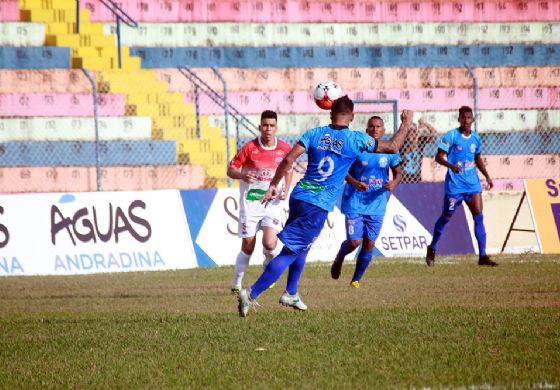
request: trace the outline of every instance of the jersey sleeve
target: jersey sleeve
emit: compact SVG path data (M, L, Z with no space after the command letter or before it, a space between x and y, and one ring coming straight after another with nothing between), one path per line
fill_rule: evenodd
M481 154L481 139L479 135L477 133L477 143L475 151L475 155Z
M241 169L245 163L248 155L249 155L248 150L249 152L249 144L245 144L241 149L230 162L229 165L237 169Z
M396 153L392 155L391 164L390 166L393 167L395 167L401 164L402 160L399 153Z
M311 130L307 130L300 138L298 142L302 144L302 146L304 146L306 150L307 151L313 135L313 131Z
M377 147L377 141L372 137L364 133L360 132L358 133L357 134L356 141L359 152L366 152L373 153L376 151Z
M446 133L438 145L438 149L440 149L447 153L449 153L454 141L453 132L454 131L449 131L451 132Z

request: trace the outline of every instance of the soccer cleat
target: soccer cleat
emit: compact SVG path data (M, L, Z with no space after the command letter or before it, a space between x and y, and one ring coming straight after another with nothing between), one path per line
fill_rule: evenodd
M232 287L231 290L231 294L237 296L239 293L241 288L239 287Z
M286 291L285 291L280 298L279 303L285 306L289 306L295 309L297 309L302 311L306 311L307 310L307 306L302 302L299 296L300 295L291 295Z
M331 277L336 280L340 277L342 266L344 259L345 258L338 258L337 256L331 266Z
M353 287L356 288L360 288L360 282L356 280L354 280L349 284Z
M435 264L435 249L434 249L430 246L427 247L427 252L425 260L426 260L426 264L430 267L434 266Z
M245 289L241 289L239 292L238 297L238 301L239 303L238 308L239 314L242 318L247 316L250 309L254 304L254 303L255 302L250 299L248 291Z
M498 265L499 264L495 262L491 260L490 260L489 256L485 255L479 257L478 265L481 266L489 266L493 267Z

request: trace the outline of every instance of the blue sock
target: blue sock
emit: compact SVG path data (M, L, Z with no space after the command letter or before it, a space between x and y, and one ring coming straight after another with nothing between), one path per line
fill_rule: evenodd
M362 277L370 263L373 255L373 250L366 250L362 247L358 255L354 274L351 281L360 281Z
M439 241L441 237L445 226L450 220L451 219L443 215L441 215L436 222L434 229L433 237L430 246L432 248L435 250Z
M474 220L474 228L475 236L477 240L479 249L479 256L486 256L486 233L484 224L483 219L483 215L484 214L480 213L472 217Z
M306 258L309 251L309 249L297 255L295 260L289 267L288 275L287 280L287 286L286 290L289 294L294 295L298 293L298 284L303 270L306 262Z
M355 248L354 249L349 246L349 241L347 240L341 244L339 251L336 256L337 259L342 258L343 258L348 254L352 252Z
M276 282L280 277L286 268L288 268L297 258L298 254L292 252L285 247L284 247L278 256L272 259L256 282L251 287L250 298L255 299L264 291L268 289L270 285Z

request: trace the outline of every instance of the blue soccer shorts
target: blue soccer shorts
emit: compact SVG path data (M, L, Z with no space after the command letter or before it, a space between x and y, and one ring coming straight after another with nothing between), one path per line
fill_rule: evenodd
M314 241L317 239L321 232L328 216L328 211L304 201L290 197L289 204L289 214L284 229L277 235L281 242L289 249L295 253L300 253L309 249Z
M443 212L449 214L453 214L458 206L464 201L466 202L470 202L474 195L475 195L481 192L470 192L472 193L449 194L445 194L443 208Z
M362 238L366 238L374 243L380 233L382 226L384 217L375 215L347 214L346 217L346 234L348 240L361 240Z

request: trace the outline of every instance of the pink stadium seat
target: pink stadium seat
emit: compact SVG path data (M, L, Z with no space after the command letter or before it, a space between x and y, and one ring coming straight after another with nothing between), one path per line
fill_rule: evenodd
M26 93L35 92L58 93L91 93L92 89L91 85L82 71L70 69L26 70L0 69L0 93Z
M7 193L32 192L96 191L97 190L96 167L14 167L12 168L0 168L0 192ZM141 190L173 188L178 189L191 189L202 188L204 183L204 171L202 166L196 165L186 165L184 166L144 166L122 167L109 167L103 168L103 190Z
M455 68L435 67L433 68L355 68L350 70L341 68L292 68L286 69L258 68L254 69L224 68L219 70L227 82L229 91L291 91L312 90L318 80L334 80L348 90L355 90L367 87L393 89L434 88L472 88L472 79L465 68ZM478 88L506 88L510 87L521 88L529 87L536 88L554 87L560 85L560 66L550 66L548 67L497 67L475 68L474 71L478 78ZM193 85L176 69L155 69L159 79L168 82L171 91L186 92L193 91ZM223 85L210 69L192 69L215 90L222 91Z
M398 99L399 106L416 111L431 111L435 110L448 111L456 110L466 102L472 101L472 89L450 89L439 88L435 89L381 89L359 90L344 90L352 99ZM293 92L233 92L228 95L229 102L244 114L256 114L265 109L273 108L282 113L312 113L321 111L315 105L309 90L301 90ZM542 109L560 107L560 88L495 88L495 89L479 89L479 105L487 110L502 109ZM201 113L205 115L215 115L223 112L223 108L216 104L206 95L201 95L200 100ZM375 105L374 111L388 112L392 111L392 105ZM355 112L372 112L372 105L358 105ZM187 102L194 102L194 92L190 92L184 95Z
M91 94L74 94L64 93L60 94L52 93L0 93L0 116L92 116L94 107L93 104L93 98ZM125 112L125 99L123 95L113 94L99 94L99 116L122 116Z
M0 0L0 22L19 21L19 7L18 0Z
M199 1L189 0L168 1L156 0L124 0L119 2L129 15L141 22L311 22L348 22L352 23L365 22L443 22L447 21L462 22L472 22L560 21L560 3L555 0L524 1L512 0L495 1L491 0L466 0L454 2L440 0L422 1L415 0L374 2L370 0L362 0L351 2L345 0L333 1L318 1L302 2L297 0L277 1L252 0L248 1L212 0ZM113 16L95 0L84 0L82 6L91 10L93 21L114 21Z

